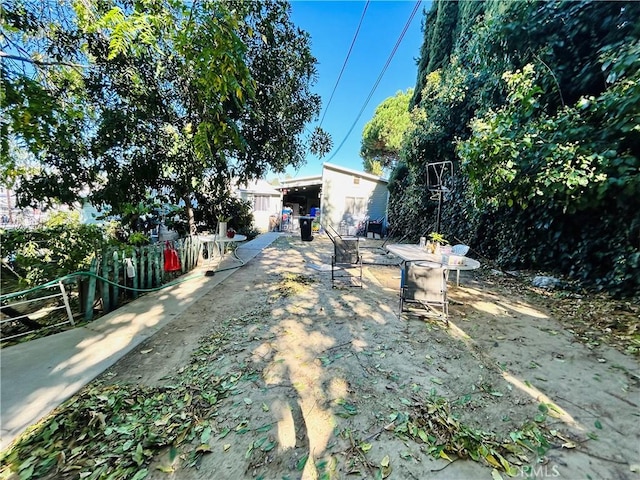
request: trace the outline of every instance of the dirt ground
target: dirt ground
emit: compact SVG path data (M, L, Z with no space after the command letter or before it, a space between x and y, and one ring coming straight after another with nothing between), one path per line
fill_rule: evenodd
M519 444L531 446L510 456L511 476L526 478L600 479L640 479L640 381L637 356L601 342L607 332L574 327L567 323L567 308L575 310L583 301L578 295L559 308L551 294L525 287L522 281L487 268L462 273L460 287L450 286L450 327L416 313L398 315L399 260L376 248L381 241L365 241L364 288L332 288L329 267L332 244L322 235L303 243L299 237L285 235L195 304L180 317L105 373L100 381L167 388L190 371L233 383L210 419L210 430L194 444L205 442L204 452L192 466L185 466L187 456L169 449L153 460L147 479L290 479L303 478L486 479L508 477L490 464L501 459L478 448L479 461L432 449L434 437L458 447L484 435L500 443L534 432ZM637 326L639 311L632 306L622 313ZM536 435L545 436L549 445L534 445Z

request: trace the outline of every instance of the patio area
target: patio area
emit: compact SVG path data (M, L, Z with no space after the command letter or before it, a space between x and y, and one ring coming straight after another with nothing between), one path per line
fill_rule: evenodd
M202 478L203 472L222 478L279 477L312 478L332 471L339 479L352 472L371 479L378 471L399 478L491 478L491 461L456 460L455 455L439 455L417 434L404 430L408 424L419 426L421 419L432 422L433 432L422 426L426 434L447 442L447 431L436 419L445 409L453 433L469 428L494 434L496 439L509 439L511 434L525 434L529 423L553 433L543 463L537 463L535 453L528 452L532 467L558 473L564 478L628 476L635 455L629 437L639 438L639 430L629 431L639 387L633 376L634 360L604 346L596 352L578 343L540 304L545 298L527 298L506 280L492 277L490 270L462 272L460 287L451 286L450 329L440 322L406 314L398 318L399 259L378 248L384 242L370 239L362 243L365 268L364 288L331 289L330 272L317 266L329 265L333 246L326 236L317 235L312 242L302 242L297 235L279 237L249 268L242 269L195 306L168 335L157 335L143 350L154 349L117 366L108 381L131 381L160 386L187 362L187 347L175 335L192 344L190 327L197 318L209 320L199 326L208 339L210 357L195 362L205 371L234 372L240 377L237 393L221 403L214 430L231 434L212 436L211 453L203 456L199 471L177 468L176 478ZM166 466L170 459L163 455L155 460L155 466ZM524 462L509 463L515 469L524 468Z
M147 478L223 478L345 478L349 473L359 478L485 478L525 472L567 478L633 478L640 432L636 425L638 389L637 360L603 344L595 348L580 342L545 306L550 301L542 293L529 290L487 268L462 273L459 286L450 286L450 326L412 314L398 316L399 260L378 247L382 240L364 241L364 288L331 288L330 256L334 247L327 237L318 235L310 242L300 241L300 236L282 234L268 247L104 373L91 388L99 390L119 388L144 389L148 397L180 384L193 399L176 412L193 425L195 440L178 442L177 451L165 447L152 455ZM218 397L213 407L201 399L214 391ZM188 465L196 450L197 463Z

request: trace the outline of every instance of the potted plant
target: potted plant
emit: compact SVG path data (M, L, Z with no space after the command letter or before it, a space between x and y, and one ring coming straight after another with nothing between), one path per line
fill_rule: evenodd
M231 221L231 216L226 217L223 215L219 215L217 216L218 224L218 233L219 237L223 237L227 235L227 229L228 231L227 224L230 219Z
M427 250L431 253L437 254L440 253L440 250L443 245L447 245L449 243L446 239L441 233L437 232L431 232L429 235L429 241L427 245Z

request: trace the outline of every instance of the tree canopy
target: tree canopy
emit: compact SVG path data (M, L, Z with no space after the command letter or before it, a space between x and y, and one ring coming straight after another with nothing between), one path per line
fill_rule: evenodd
M3 139L16 138L16 147L29 150L38 170L21 176L18 191L21 205L32 201L71 202L84 195L99 205L109 205L116 213L126 204L137 203L152 193L175 203L182 201L193 223L192 201L195 192L203 190L222 192L232 179L245 180L262 176L267 170L282 171L289 165L300 165L307 150L325 154L331 141L321 130L305 135L304 126L320 112L320 99L309 91L315 79L315 58L311 55L308 34L294 27L289 20L290 7L287 2L193 2L140 0L135 2L110 1L61 3L56 14L40 15L37 2L6 2L6 49L20 52L21 59L2 67L2 77L7 86L5 97L9 120L3 123ZM8 171L12 167L13 149L3 149L2 163Z
M373 118L364 126L360 154L363 159L364 170L381 176L383 169L393 167L398 160L404 134L410 127L412 123L409 107L409 102L413 94L413 89L408 89L407 92L397 92L395 96L385 99L376 109Z
M638 292L640 282L640 196L640 133L637 120L640 108L639 74L640 70L640 5L636 2L497 2L435 1L426 18L417 85L411 102L416 108L415 123L401 151L403 162L391 177L390 220L400 232L416 238L434 229L434 205L424 193L426 163L447 160L454 162L451 197L445 206L442 227L448 237L461 239L505 267L541 268L565 273L586 285L622 294Z

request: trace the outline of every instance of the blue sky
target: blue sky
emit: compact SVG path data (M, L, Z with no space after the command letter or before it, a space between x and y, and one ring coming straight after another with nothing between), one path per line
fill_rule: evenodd
M362 161L359 155L362 132L365 124L371 120L377 106L385 99L415 86L417 71L417 61L423 37L421 27L424 9L430 8L430 1L422 1L391 61L360 117L347 137L384 67L416 5L417 1L370 1L356 40L341 78L325 114L325 110L343 65L364 10L367 1L292 0L292 22L310 34L312 54L317 58L318 79L312 90L322 96L322 108L319 120L309 125L309 131L325 116L321 126L333 137L333 150L321 159L309 154L306 165L297 170L287 170L289 174L296 177L322 174L322 163L327 162L362 171ZM342 148L336 148L344 141Z

